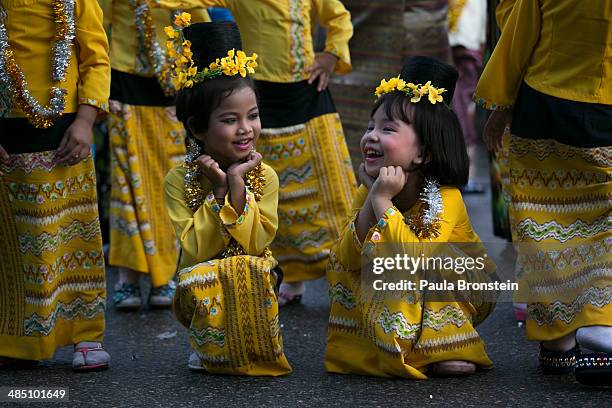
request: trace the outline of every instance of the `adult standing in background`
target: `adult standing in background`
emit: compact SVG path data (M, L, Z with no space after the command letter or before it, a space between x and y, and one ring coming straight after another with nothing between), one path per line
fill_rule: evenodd
M484 187L475 181L476 165L476 151L479 140L475 124L475 105L472 99L482 67L483 59L483 49L486 33L486 0L449 0L449 42L452 52L453 64L459 72L459 78L457 82L457 90L452 105L460 121L470 161L470 177L467 184L462 189L462 193L484 193Z
M279 228L271 250L283 269L285 282L280 286L279 304L299 302L305 289L304 281L319 278L324 275L330 248L339 235L341 226L347 217L356 184L341 123L327 86L332 73L348 73L351 69L348 42L352 35L352 27L349 13L339 0L161 0L157 2L164 7L213 6L228 8L232 13L241 32L245 52L259 54L259 67L254 75L259 95L262 130L257 146L265 160L278 174L280 183L279 200ZM324 52L315 54L311 29L317 20L328 31Z
M110 35L111 80L110 115L108 122L111 153L111 195L109 264L118 268L119 275L113 298L116 309L137 310L142 304L139 283L141 274L150 275L152 288L149 297L149 304L156 307L171 307L175 289L173 278L177 265L179 249L160 193L166 173L173 167L182 162L185 152L184 140L185 132L181 123L176 119L174 105L174 90L169 77L169 58L166 54L166 38L164 27L172 25L181 12L173 10L150 9L146 0L100 0L105 11L105 26ZM206 9L189 10L194 22L209 21Z
M102 24L102 12L95 0L42 0L34 2L1 1L0 7L0 368L35 364L40 360L52 358L57 348L74 344L73 369L82 371L106 369L111 357L102 347L105 325L106 290L104 260L96 194L96 178L91 152L93 124L99 111L107 109L110 84L110 71L107 40Z
M587 2L579 0L515 0L503 2L499 13L502 34L477 87L476 100L493 111L485 128L485 140L490 149L499 149L505 127L510 126L509 164L510 174L510 218L523 274L523 290L528 289L527 338L541 342L540 363L544 373L563 373L575 371L577 380L592 385L612 383L609 367L612 357L612 175L612 36L612 0L594 0ZM592 350L595 354L585 354L585 349Z

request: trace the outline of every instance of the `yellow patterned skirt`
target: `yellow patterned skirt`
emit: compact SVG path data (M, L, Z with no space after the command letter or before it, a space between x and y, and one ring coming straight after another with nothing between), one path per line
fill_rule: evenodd
M0 235L2 239L0 250L0 356L31 360L50 359L58 347L85 341L102 341L105 325L105 271L97 204L95 171L91 157L74 166L53 165L55 150L37 153L11 154L9 165L1 166L5 176L0 177Z
M190 345L200 358L203 366L209 373L257 376L277 376L290 373L292 370L284 354L279 322L277 297L274 290L277 281L270 269L276 265L276 260L250 256L236 256L228 258L211 260L179 271L177 291L174 300L174 310L178 320L189 330Z
M453 360L469 361L484 369L491 368L492 363L485 350L485 344L474 327L489 315L494 307L494 303L484 303L478 306L468 302L433 302L419 298L419 294L413 291L398 292L395 297L380 293L368 294L363 291L360 271L347 271L336 259L332 252L327 273L331 306L324 366L328 372L389 377L401 377L415 379L426 379L428 366L437 362Z
M323 276L331 247L338 238L344 222L348 217L349 210L356 187L356 183L339 115L335 113L329 113L314 118L305 123L284 128L267 128L262 130L258 143L258 150L263 153L265 162L271 166L278 175L280 184L278 209L279 215L279 228L271 249L283 269L285 281L290 282L316 279Z
M510 142L510 192L511 196L510 219L512 224L513 240L516 243L522 275L519 281L522 300L528 302L527 317L527 338L534 340L545 341L559 338L585 326L598 325L612 326L612 147L582 148L569 146L550 139L535 140L512 135Z
M165 176L169 170L182 162L185 154L183 125L175 118L174 107L154 107L123 104L113 101L111 105L111 113L108 122L111 150L111 175L110 250L109 265L124 267L151 275L152 286L157 287L167 284L176 271L179 249L162 197L162 187Z

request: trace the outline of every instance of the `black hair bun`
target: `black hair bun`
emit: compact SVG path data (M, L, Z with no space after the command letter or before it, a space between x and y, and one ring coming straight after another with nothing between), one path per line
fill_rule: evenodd
M457 80L459 76L458 72L454 67L450 65L430 57L422 56L415 56L408 59L402 68L400 76L404 81L422 85L431 80L431 85L437 88L445 88L446 92L442 94L444 98L445 103L450 105L454 93Z
M227 52L232 49L241 50L242 48L240 33L237 26L234 22L224 21L222 22L215 22L195 23L183 29L184 37L192 43L191 48L193 54L192 58L199 71L207 66L218 58L222 58L227 56Z

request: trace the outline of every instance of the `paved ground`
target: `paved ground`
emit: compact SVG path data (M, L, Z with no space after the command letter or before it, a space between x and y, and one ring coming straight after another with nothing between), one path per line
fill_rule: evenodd
M44 362L36 369L13 371L0 371L0 386L22 386L69 387L71 406L129 407L133 406L152 407L235 407L349 406L354 407L429 406L516 406L564 407L583 406L610 407L611 392L582 387L569 376L543 376L537 370L537 345L524 340L522 329L516 327L509 302L499 304L492 316L478 328L495 364L495 369L466 378L414 381L325 374L323 360L328 312L326 283L320 280L309 284L303 305L281 310L281 319L287 356L294 368L294 373L284 378L246 378L190 373L186 367L189 349L185 332L169 311L153 311L145 309L135 314L117 313L109 307L106 346L113 358L112 369L102 373L76 374L71 371L71 348L58 350L54 361ZM489 195L466 197L474 225L484 242L502 242L492 237L490 224ZM108 283L111 288L116 278L114 271L109 271ZM159 334L177 332L173 338L157 339ZM512 265L507 262L498 266L507 268ZM52 407L60 404L46 404Z

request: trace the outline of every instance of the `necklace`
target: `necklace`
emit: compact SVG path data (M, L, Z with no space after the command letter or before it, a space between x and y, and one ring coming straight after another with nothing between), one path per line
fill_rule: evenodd
M156 31L153 21L151 10L146 0L130 0L130 4L135 14L135 22L138 41L144 48L147 63L143 63L142 70L147 73L152 72L155 76L160 84L165 95L170 96L174 94L175 90L171 80L170 69L175 59L168 58L157 40ZM175 22L176 16L180 14L181 10L174 10L172 13L172 24L174 28L178 27Z
M5 116L11 109L12 102L16 104L26 115L31 124L38 128L47 128L53 125L54 121L64 112L67 89L53 86L50 91L51 95L47 106L42 106L30 93L25 76L15 60L13 51L10 47L6 25L8 14L0 3L0 83L6 91L2 92L3 96L0 101L0 117ZM52 78L54 82L61 82L65 79L65 75L70 63L73 41L75 37L74 6L74 0L54 0L53 5L54 19L56 23L56 31L52 54Z
M190 209L195 212L202 204L204 200L205 194L200 181L201 173L200 169L195 160L200 156L201 150L193 138L189 137L188 144L187 153L184 164L186 171L184 178L185 198L185 202ZM246 174L246 178L245 182L247 189L253 193L256 201L260 202L265 184L265 177L263 173L263 167L261 163ZM232 237L222 254L223 258L247 254L243 247ZM269 248L265 248L262 256L267 258L272 254Z
M433 179L429 178L425 180L423 189L420 194L421 206L418 214L408 216L405 220L417 237L421 239L428 239L437 238L440 233L440 215L443 210L442 198L438 182Z

